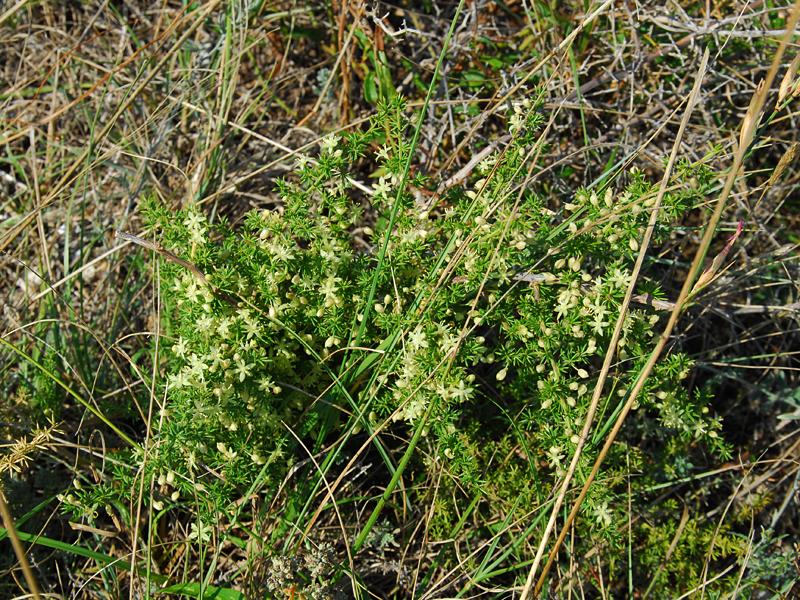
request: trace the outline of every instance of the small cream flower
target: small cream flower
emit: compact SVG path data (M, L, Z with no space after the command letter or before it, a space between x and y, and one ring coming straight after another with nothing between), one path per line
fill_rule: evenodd
M338 136L334 134L328 134L320 140L320 146L322 153L333 153L337 146L339 142Z
M595 507L594 511L597 523L603 527L610 527L612 520L612 515L607 502L603 502L602 504Z

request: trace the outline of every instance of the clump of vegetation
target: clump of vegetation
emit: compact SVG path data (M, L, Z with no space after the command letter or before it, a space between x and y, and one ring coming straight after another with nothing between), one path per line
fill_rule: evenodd
M203 525L237 512L236 504L254 486L271 501L292 468L300 468L303 482L293 494L310 500L332 492L325 485L346 445L331 439L371 437L387 468L428 481L445 472L431 516L431 529L443 537L458 525L458 505L476 495L492 499L492 507L476 506L476 514L522 522L532 506L546 505L577 446L593 388L625 293L657 190L635 171L624 188L584 189L555 213L526 181L540 148L541 103L523 99L508 116L511 143L482 161L468 187L453 189L440 198L418 199L408 190L427 183L419 178L405 186L412 147L403 103L399 98L382 105L366 130L323 139L316 157L298 156L296 173L277 182L281 203L276 209L251 211L237 230L223 221L211 224L196 207L174 214L153 202L147 211L151 231L171 252L193 263L166 262L160 270L165 319L163 363L168 371L157 394L162 400L146 469L70 495L64 505L89 516L118 490L127 493L137 476L158 483L153 503L162 518L191 504ZM603 543L614 554L625 550L625 495L637 494L668 475L686 475L685 459L703 448L727 459L730 451L718 435L721 426L703 394L691 394L683 385L692 361L676 352L661 363L648 384L624 443L618 444L583 509L576 536L579 552ZM646 303L626 315L616 350L619 359L608 381L609 396L598 418L608 426L623 403L649 353L661 316ZM686 173L696 173L696 187L685 185L665 197L657 234L667 235L670 223L703 200L711 181L705 172L686 166ZM369 195L353 187L351 169L357 160L375 161L376 182ZM383 437L395 430L412 438L404 453L412 462L395 466ZM587 473L596 455L599 435L582 454L579 470ZM424 486L410 493L410 506L423 506L431 500ZM685 563L702 564L703 543L682 558ZM667 548L650 543L647 560L663 560ZM372 530L369 520L354 543L358 548ZM302 531L308 517L302 511L291 527ZM128 455L133 465L143 462L140 450ZM634 487L621 473L638 472ZM304 455L323 458L297 466Z

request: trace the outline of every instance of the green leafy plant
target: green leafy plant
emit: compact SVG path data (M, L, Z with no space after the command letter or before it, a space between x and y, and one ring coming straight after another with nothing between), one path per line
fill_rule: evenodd
M522 523L536 506L545 506L576 444L592 386L625 291L655 193L641 173L631 171L624 186L581 190L564 206L549 208L529 183L541 144L536 132L542 120L540 103L527 99L515 104L507 119L512 142L481 162L468 186L430 197L413 193L431 183L418 176L405 186L404 170L412 152L403 100L384 101L366 129L323 139L317 157L298 156L296 173L278 182L279 208L251 211L236 229L222 219L212 222L194 205L175 215L153 201L147 208L150 229L176 259L163 262L160 279L166 304L163 403L144 477L155 482L153 509L178 513L194 506L203 524L240 512L236 504L252 486L273 500L291 469L307 473L290 494L281 531L300 531L310 523L311 500L319 497L348 440L368 435L393 481L406 470L424 481L444 467L449 476L440 482L430 529L443 536L458 525L457 498L483 498L475 510L489 522L500 515L509 523ZM728 456L704 394L689 394L683 384L692 366L685 355L673 352L656 369L621 442L603 468L604 477L592 489L577 525L579 547L587 550L598 544L622 551L626 514L618 508L621 494L645 494L648 484L687 473L687 458L702 448ZM577 479L580 483L649 351L660 315L645 295L627 315L595 436L581 456ZM693 175L697 186L678 185L664 200L655 236L667 236L670 223L702 199L709 177L685 163L681 176ZM132 485L131 474L120 473L109 485L70 493L66 503L90 518L114 490ZM376 160L376 182L368 195L355 186L355 162ZM637 542L652 545L641 568L649 569L668 549L652 543L653 529L637 528ZM698 542L662 571L666 579L700 557L704 545ZM399 461L380 433L408 431L412 439ZM353 544L356 550L367 542L383 505L380 501ZM408 501L413 505L431 500L423 485ZM195 524L187 539L207 542ZM517 524L500 530L503 535L523 535ZM323 455L311 466L303 457L308 453ZM633 491L626 490L632 472L638 473ZM612 571L625 565L617 558L608 562ZM657 288L643 279L642 289Z

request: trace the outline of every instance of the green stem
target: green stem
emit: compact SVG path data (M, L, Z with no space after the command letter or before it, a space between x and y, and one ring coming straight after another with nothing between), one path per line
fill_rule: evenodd
M413 156L417 145L424 119L430 103L449 43L452 38L456 24L463 8L464 0L460 0L446 36L423 104L416 125L410 144L407 158L401 180L398 186L394 202L390 214L386 234L377 257L377 265L371 283L363 313L363 318L358 329L353 346L358 346L366 330L378 283L384 264L395 221L400 210L402 197L408 177ZM343 364L347 363L346 358Z
M434 399L429 405L425 413L419 422L411 439L391 479L354 543L352 549L354 553L358 551L365 541L369 533L379 517L386 503L396 488L401 476L411 457L426 425L429 417L436 403Z
M426 112L430 103L449 43L454 33L455 27L464 5L464 0L460 0L444 41L427 94L418 118L401 182L398 188L385 238L378 255L378 264L374 274L364 311L364 316L358 331L354 345L358 345L366 328L370 311L387 251L395 219L401 204L401 198L409 172L412 158L417 144ZM432 401L423 417L417 425L415 432L388 485L369 517L365 525L354 542L353 551L356 552L363 544L397 485L421 436L429 417L436 402Z

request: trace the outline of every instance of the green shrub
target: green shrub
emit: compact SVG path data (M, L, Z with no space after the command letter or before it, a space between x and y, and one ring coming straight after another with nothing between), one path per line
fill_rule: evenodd
M398 98L383 104L365 130L324 138L317 157L298 156L296 172L277 183L279 207L252 211L235 227L220 218L211 223L197 205L175 214L153 202L148 207L149 229L167 249L198 267L209 283L175 260L162 261L160 276L166 316L160 356L163 405L154 425L147 462L139 450L130 457L134 464L145 463L145 481L155 481L154 506L161 514L197 513L193 541L208 541L205 525L234 523L254 488L267 506L286 484L284 510L264 517L294 541L309 522L312 507L342 464L348 443L381 431L370 443L387 472L370 474L370 483L384 486L398 468L411 476L407 502L419 515L435 504L429 530L442 540L458 530L464 507L477 498L475 540L500 535L512 540L504 568L485 575L512 582L526 576L525 554L543 532L543 514L577 444L586 411L655 198L655 188L636 170L603 188L581 190L561 206L550 206L531 183L542 146L537 131L543 120L541 104L527 99L515 104L507 117L511 141L481 162L466 186L435 195L425 191L439 183L407 175L414 153L404 103ZM690 393L683 383L693 366L687 356L674 351L659 363L583 507L571 551L577 557L599 545L613 580L625 582L629 493L646 500L654 483L689 474L693 455L708 451L727 456L705 393ZM582 454L573 485L581 485L653 344L661 315L645 298L628 313L591 440ZM647 545L647 552L635 552L633 568L645 583L656 575L679 590L697 580L710 530L691 520L694 539L666 561L675 520L649 521L658 511L639 501L633 546ZM711 184L708 171L682 163L681 182L666 195L656 230L656 242L669 236L672 223L700 203ZM121 496L134 484L133 471L122 470L107 486L73 493L69 499L76 511L109 503L109 489ZM374 170L373 194L367 194L354 183L364 170ZM458 559L444 551L431 568L452 566ZM642 279L637 291L658 294L657 282ZM341 506L346 524L357 526L356 512ZM371 546L370 521L359 539ZM414 439L415 453L396 439ZM722 561L738 549L728 544ZM277 545L265 555L283 556ZM372 508L369 497L355 500Z

